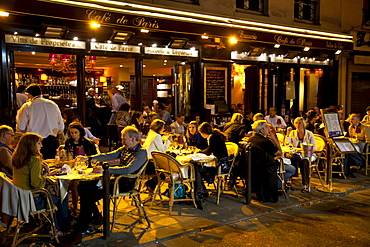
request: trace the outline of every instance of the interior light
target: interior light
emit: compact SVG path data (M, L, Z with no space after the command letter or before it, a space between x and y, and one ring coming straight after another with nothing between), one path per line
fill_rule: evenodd
M14 35L18 35L18 32L14 32Z
M0 16L3 17L8 17L9 15L9 13L4 11L0 11Z
M141 29L140 31L143 33L149 33L149 30L147 29Z
M43 73L42 75L41 73L41 78L40 79L44 81L48 79L48 76L47 75Z
M182 65L185 65L185 62L181 62Z
M194 51L195 49L195 47L191 47L190 50Z
M91 22L90 24L92 28L97 28L101 27L101 24L95 22Z
M200 37L203 39L208 39L210 37L208 35L204 34Z
M110 44L111 42L111 40L109 40L106 42Z
M156 74L153 74L153 76L156 76Z
M96 42L96 40L97 39L93 38L92 37L91 42Z
M39 37L40 36L37 32L35 35L35 37Z
M276 44L275 43L274 48L279 48L280 46L280 44Z
M79 40L78 39L78 37L76 36L72 39L75 41Z
M236 38L235 37L231 37L230 40L231 45L232 44L236 44L238 42Z
M302 50L307 51L311 50L310 49L310 47L306 47Z
M120 67L122 68L123 66L121 63Z
M138 46L142 46L142 43L138 43Z
M145 66L147 65L143 64L143 68L147 67Z
M167 60L164 60L164 63L167 63Z
M152 47L155 47L153 48L157 47L157 44L152 44Z
M338 50L334 53L337 55L339 55L341 52L341 50Z
M34 55L35 55L35 51L32 51L31 54Z

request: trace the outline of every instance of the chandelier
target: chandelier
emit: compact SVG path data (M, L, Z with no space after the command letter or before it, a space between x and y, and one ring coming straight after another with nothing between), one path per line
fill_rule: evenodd
M77 68L76 55L61 54L60 57L60 61L58 64L58 55L50 52L49 57L49 62L52 66L52 71L62 72L63 73L67 74L71 73L75 73L77 72ZM90 72L94 71L94 67L97 59L96 56L86 56L85 67L85 71L89 73Z

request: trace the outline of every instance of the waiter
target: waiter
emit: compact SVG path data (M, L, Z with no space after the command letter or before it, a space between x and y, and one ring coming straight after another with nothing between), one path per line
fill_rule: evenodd
M50 100L42 98L41 93L41 88L36 84L31 84L27 89L30 101L24 104L20 109L17 114L16 120L17 124L16 129L21 133L29 132L39 134L43 137L41 152L44 159L55 159L56 151L59 145L57 138L58 134L63 132L64 128L64 124L60 110L57 104Z

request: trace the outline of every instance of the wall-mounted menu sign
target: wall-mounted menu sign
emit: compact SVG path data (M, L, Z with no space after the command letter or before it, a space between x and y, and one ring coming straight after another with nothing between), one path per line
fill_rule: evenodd
M165 48L149 47L145 47L145 54L161 55L178 56L194 57L198 57L198 52L197 50L189 49L179 49Z
M86 43L81 41L77 41L65 40L57 39L41 38L25 36L13 35L5 35L5 41L6 43L19 44L26 45L43 46L61 48L83 49L87 48L86 47Z
M205 90L206 94L205 101L205 105L208 104L214 104L214 101L227 101L227 68L221 67L205 67L204 70Z
M105 43L101 43L91 42L91 50L109 51L118 52L138 53L140 53L140 46L124 45L113 44Z

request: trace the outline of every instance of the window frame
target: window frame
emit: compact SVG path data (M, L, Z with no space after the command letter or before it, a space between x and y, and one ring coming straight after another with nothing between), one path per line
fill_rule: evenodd
M320 24L320 0L294 0L294 21L298 22L302 22L312 24ZM308 10L306 8L305 10L305 5L311 5L310 7L311 9L310 18L305 18L304 15L304 11ZM304 2L309 1L311 2L308 4ZM295 9L298 7L300 9ZM297 17L297 13L298 11L298 15Z
M268 16L268 6L269 0L256 0L259 1L258 6L259 4L259 8L258 10L250 9L245 7L246 2L252 1L250 0L236 0L236 10L237 12L241 12L253 14L258 14ZM243 4L243 8L239 7Z

